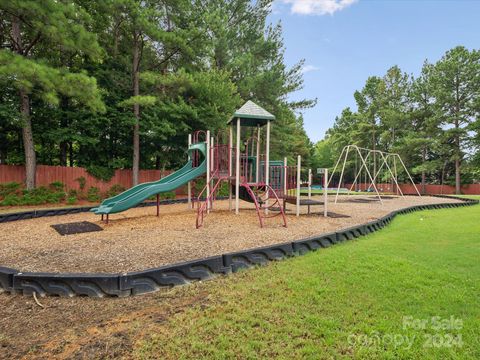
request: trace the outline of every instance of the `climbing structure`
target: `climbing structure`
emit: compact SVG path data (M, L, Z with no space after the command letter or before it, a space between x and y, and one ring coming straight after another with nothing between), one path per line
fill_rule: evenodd
M216 198L223 184L227 184L229 195L229 209L233 211L233 200L236 215L240 210L240 199L254 204L261 228L263 227L266 219L278 217L286 228L285 205L289 203L296 204L296 215L299 216L299 207L305 205L310 206L323 203L311 199L310 190L308 200L300 199L302 183L311 186L311 170L308 181L301 181L301 159L299 155L297 166L287 166L287 161L271 161L269 152L271 123L276 117L251 101L249 101L236 111L229 121L227 130L221 131L214 137L207 131L197 131L188 137L188 161L181 169L157 181L137 185L120 194L103 201L101 205L92 209L93 213L100 214L108 223L109 215L127 210L154 196L156 197L157 216L159 216L160 194L176 189L187 184L189 205L197 209L196 227L201 227L207 214L212 210ZM196 181L205 175L205 185L199 193L193 196L192 182Z
M220 133L215 137L211 137L209 132L201 133L195 133L192 137L192 143L199 143L199 136L204 136L207 147L207 161L206 184L204 188L197 196L197 219L196 224L197 228L202 227L206 215L212 210L215 199L223 183L228 183L230 209L232 210L233 195L235 199L234 203L235 213L239 215L240 207L240 199L253 203L255 207L261 227L263 227L267 218L280 217L283 225L287 226L283 203L276 191L280 186L273 187L270 183L271 178L270 173L271 166L269 158L270 134L271 121L276 117L251 101L249 101L239 108L228 122L229 128L228 132ZM265 134L262 145L262 131L265 127ZM246 141L242 143L242 135ZM264 147L264 153L260 150Z

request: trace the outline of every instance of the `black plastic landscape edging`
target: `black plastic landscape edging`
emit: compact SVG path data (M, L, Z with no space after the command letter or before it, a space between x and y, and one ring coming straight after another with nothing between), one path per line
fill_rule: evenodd
M18 293L26 295L35 293L42 296L51 295L71 297L76 296L107 297L111 296L122 297L147 293L179 285L188 284L192 282L210 279L218 275L224 275L241 270L294 256L300 255L323 248L329 247L335 244L360 237L381 229L390 223L397 214L405 214L420 210L458 207L479 204L478 200L467 199L449 196L437 196L461 200L463 203L453 203L417 205L394 211L374 221L333 232L310 237L305 239L231 253L134 272L112 274L100 273L43 273L27 272L23 273L15 269L0 267L0 292ZM163 203L185 202L182 199Z
M0 223L44 217L59 216L80 213L89 211L96 206L64 208L36 210L12 213L0 214ZM181 199L161 200L160 203L162 205L177 203L186 203L188 199ZM145 202L137 205L136 207L156 206L156 202Z

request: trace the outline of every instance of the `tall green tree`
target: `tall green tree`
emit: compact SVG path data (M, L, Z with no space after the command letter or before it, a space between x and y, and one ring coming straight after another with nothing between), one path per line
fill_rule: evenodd
M469 144L469 136L468 132L471 125L478 119L480 112L480 51L476 50L470 51L464 47L458 46L445 54L435 65L433 71L433 85L435 101L436 114L443 127L445 136L452 149L452 154L455 167L455 186L457 195L461 193L461 165L465 155L464 151Z
M187 18L189 2L183 1L155 1L123 0L113 3L114 19L114 54L118 53L118 43L122 40L129 44L131 51L132 94L130 98L123 101L122 105L132 105L134 118L133 131L133 155L132 159L133 185L137 185L140 163L140 106L153 106L156 98L148 94L140 94L141 89L140 76L143 64L145 69L154 68L160 73L169 73L169 60L180 52L190 53L189 37L198 30L188 31L189 22Z
M284 47L282 35L282 28L280 24L268 24L268 16L271 12L272 0L260 0L256 1L244 0L207 0L206 5L208 15L206 19L210 46L208 55L212 66L230 72L232 80L237 86L240 97L245 101L250 99L258 103L276 116L275 126L272 127L271 142L271 153L273 157L282 158L289 155L293 161L293 154L301 154L307 162L312 153L313 147L305 132L301 115L301 111L315 105L316 100L306 99L299 101L289 101L288 94L303 88L302 61L290 68L285 65L284 58Z
M2 31L7 32L10 44L10 50L0 50L0 78L8 79L17 92L22 125L22 132L26 171L26 185L29 190L35 186L36 157L32 127L31 97L37 97L49 104L58 105L60 94L70 97L94 110L103 110L103 106L95 79L88 76L84 73L72 73L66 68L57 68L50 65L48 60L44 56L52 47L56 47L73 50L81 56L89 56L95 59L101 59L101 50L96 40L96 36L86 30L84 24L89 21L89 16L83 9L71 2L61 2L50 0L41 1L13 0L1 0L0 5Z
M440 125L435 114L432 78L432 65L425 61L420 75L412 81L409 102L409 120L406 121L407 127L403 136L399 142L400 153L403 157L408 156L407 161L410 161L413 172L421 174L421 191L425 194L427 174L432 174L438 169L442 167L442 161L439 157L439 150L441 146L440 138L441 132Z
M39 30L47 34L36 41L25 58L65 73L84 74L96 79L107 111L100 114L77 98L64 93L56 82L50 87L55 94L54 107L42 95L38 83L28 94L31 113L31 127L35 141L35 157L43 164L91 167L92 165L113 168L133 168L136 175L139 168L174 168L182 162L188 132L203 128L215 131L224 127L229 115L246 100L252 99L277 116L272 131L271 156L280 157L301 153L307 163L313 148L304 129L302 110L316 103L312 100L290 101L289 94L303 87L302 61L290 68L285 65L281 24L269 24L268 17L271 11L271 0L208 0L204 1L172 0L107 0L103 1L81 0L36 2L28 0L0 1L4 8L0 22L0 42L11 47L11 11L21 16L23 41L30 42ZM0 137L6 144L0 143L0 162L22 163L22 131L18 90L11 82L19 68L15 67L2 69L8 76L0 77L3 92L0 96ZM46 25L56 21L82 26L82 31L71 28L55 30ZM63 17L55 11L56 6L75 9ZM35 7L44 8L57 20L51 21ZM155 79L152 84L148 79L152 73ZM68 40L76 34L80 39ZM91 94L89 90L77 95Z
M411 85L409 81L409 76L405 73L397 66L392 66L386 73L379 88L380 94L379 93L381 103L378 111L380 120L379 125L380 131L379 140L383 151L393 151L398 140L408 128L408 121L410 101L410 93Z

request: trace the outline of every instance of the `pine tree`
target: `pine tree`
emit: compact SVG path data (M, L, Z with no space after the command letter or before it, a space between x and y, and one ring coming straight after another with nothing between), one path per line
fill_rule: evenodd
M37 1L33 0L1 0L2 29L11 28L9 36L10 50L0 50L0 78L8 79L17 91L22 124L23 145L24 149L26 172L26 187L31 190L35 185L36 159L32 127L31 96L38 97L48 104L58 105L60 94L70 97L94 110L103 110L104 106L101 100L95 79L88 76L84 73L70 73L67 68L55 68L43 57L52 48L56 47L74 51L83 56L89 56L95 59L100 59L102 51L97 42L95 35L87 31L84 25L89 19L88 14L80 7L70 2L60 2L52 0Z
M455 186L457 195L461 193L461 165L464 158L464 151L469 142L469 127L478 117L480 113L480 51L476 50L470 51L464 47L460 46L448 51L434 66L432 79L435 101L436 115L444 128L444 134L453 151L453 159L455 166Z

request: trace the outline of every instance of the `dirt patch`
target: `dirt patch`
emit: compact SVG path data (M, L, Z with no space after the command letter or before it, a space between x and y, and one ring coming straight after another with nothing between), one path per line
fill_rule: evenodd
M49 297L40 299L45 308L40 308L31 297L0 294L0 359L22 358L27 359L106 359L131 358L131 353L138 341L147 337L173 315L193 306L207 306L211 298L200 282L190 286L132 298L112 298L106 299L74 298L70 299Z
M301 208L302 216L296 217L294 212L287 212L288 229L283 227L279 217L268 219L265 229L260 228L253 204L242 202L240 214L236 215L229 211L228 201L219 201L215 202L213 211L206 217L204 227L195 229L196 211L187 208L187 204L176 204L160 206L160 217L155 217L156 209L151 207L137 208L118 214L111 215L109 225L102 223L99 216L91 213L84 213L53 217L48 217L0 224L0 264L23 271L66 272L122 272L140 270L178 262L300 239L322 233L329 232L367 222L381 217L392 211L414 205L453 202L459 200L428 197L417 197L384 199L383 205L378 202L356 203L333 202L334 197L330 197L329 211L349 217L334 217L306 216L307 206ZM88 221L103 227L104 231L70 235L66 237L60 235L50 226L54 224L80 221ZM311 206L311 212L323 212L323 206ZM295 209L290 205L289 210Z

